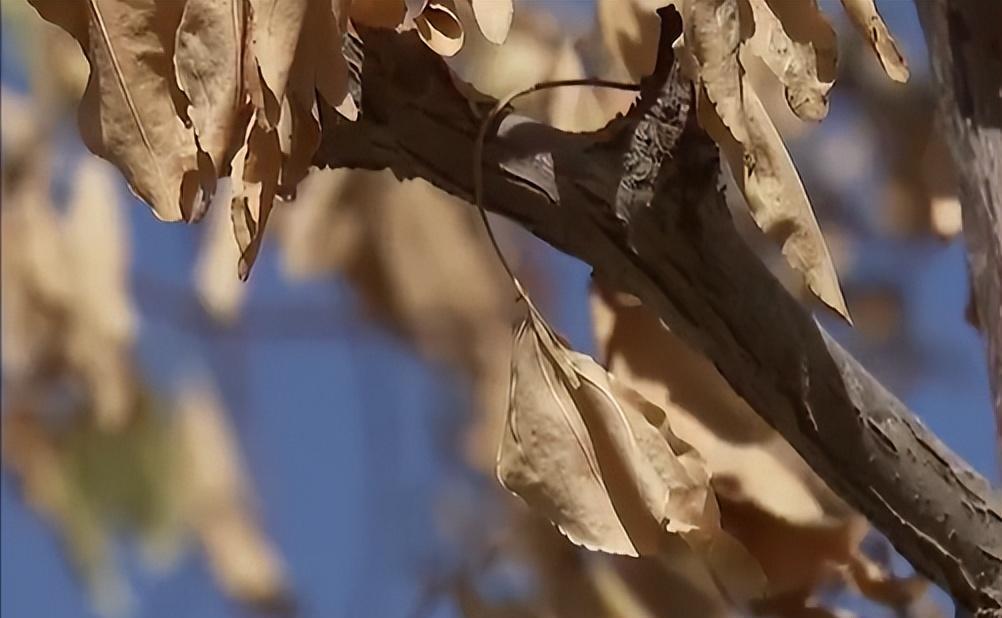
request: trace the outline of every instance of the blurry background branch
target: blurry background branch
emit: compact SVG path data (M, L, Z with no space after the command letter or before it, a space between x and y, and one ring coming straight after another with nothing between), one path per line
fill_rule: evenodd
M552 245L589 263L604 280L639 297L688 343L703 350L739 394L776 429L839 494L868 517L918 569L951 592L960 604L985 616L1002 614L1002 515L990 485L944 445L820 328L757 260L734 229L717 186L718 159L711 140L694 125L688 99L665 108L677 112L666 116L658 101L648 100L613 127L619 134L567 134L520 117L506 117L485 155L485 206L512 219ZM479 118L475 103L459 92L440 58L425 51L415 37L365 32L365 46L351 38L346 53L354 73L352 88L364 111L360 122L344 123L328 112L317 163L327 166L393 170L400 179L420 177L466 200L472 194L470 160ZM637 196L620 186L624 164L632 171L660 163L643 147L632 150L628 144L642 130L671 151L658 177L654 208L637 208ZM657 96L688 97L675 82Z
M924 0L915 2L926 35L936 87L938 122L947 135L958 173L964 232L978 324L985 336L999 445L1002 453L1002 25L1002 3L973 0Z

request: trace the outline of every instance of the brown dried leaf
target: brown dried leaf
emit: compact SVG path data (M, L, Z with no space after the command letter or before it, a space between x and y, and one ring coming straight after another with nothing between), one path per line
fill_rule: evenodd
M528 317L516 331L508 418L498 457L497 472L502 484L552 521L572 541L590 549L625 555L660 555L665 548L666 533L677 533L707 562L723 590L737 601L756 597L764 584L760 569L736 541L720 530L717 506L702 459L695 450L672 432L665 413L606 372L592 358L567 349L538 318Z
M886 74L893 80L902 83L908 81L910 73L907 62L889 31L886 24L877 11L873 0L842 0L842 4L854 25L861 35L868 40Z
M286 96L289 79L307 12L309 0L250 0L250 17L249 50L255 61L266 93L263 103L265 114L258 116L258 122L269 128L273 128L278 124L280 107ZM247 80L257 81L257 73L252 66L248 68Z
M744 71L739 60L739 53L742 41L747 33L742 31L751 25L747 17L743 19L740 13L741 0L705 0L697 2L686 2L683 16L685 44L687 52L691 53L698 65L698 79L717 114L725 126L740 144L749 143L743 109Z
M750 34L751 18L742 0L709 0L686 3L685 44L698 65L700 88L699 118L701 123L719 145L759 227L779 245L790 264L802 274L810 290L823 302L849 320L848 313L831 257L798 174L778 133L746 76L739 58L742 41Z
M802 119L820 121L828 114L828 93L834 83L836 45L835 32L821 14L813 0L794 2L779 0L749 0L754 15L755 33L749 41L750 50L760 57L785 86L786 100L791 110Z
M809 289L823 302L848 320L849 315L830 253L796 169L778 133L748 80L741 77L740 106L724 105L737 123L734 130L729 130L725 122L708 100L708 92L701 90L698 104L699 122L719 145L737 185L742 191L757 225L778 245L789 263L802 275Z
M818 586L838 576L836 567L852 563L867 528L865 519L853 512L816 476L798 454L734 392L710 361L690 348L668 330L649 309L607 291L594 290L592 306L597 342L610 372L663 408L675 433L696 448L706 462L722 512L724 529L736 536L760 563L769 579L770 604L781 597L788 604L792 597L802 609Z
M252 508L250 492L235 439L215 396L206 386L190 388L183 392L178 413L180 453L182 457L181 478L185 479L184 488L190 525L197 531L215 578L231 597L261 609L277 609L289 606L290 599L283 566L279 554L261 527Z
M512 23L513 9L512 0L470 0L477 24L484 36L489 42L499 45L505 42Z
M42 17L68 31L78 40L91 65L91 75L81 103L79 118L82 137L92 152L114 163L125 175L134 191L152 207L157 217L167 222L191 217L198 186L195 136L178 115L179 103L184 100L174 76L172 43L181 17L182 3L142 0L127 2L123 0L91 0L87 3L56 0L33 0L32 4Z
M244 48L246 32L246 9L244 0L186 0L176 38L176 46L174 58L179 86L189 99L188 114L191 120L199 148L208 155L212 163L212 180L224 174L237 147L236 141L244 137L243 129L250 115L243 89Z
M416 17L414 21L418 33L422 41L431 49L440 55L448 57L457 54L462 47L464 40L464 33L462 24L457 15L454 0L430 0L421 14Z

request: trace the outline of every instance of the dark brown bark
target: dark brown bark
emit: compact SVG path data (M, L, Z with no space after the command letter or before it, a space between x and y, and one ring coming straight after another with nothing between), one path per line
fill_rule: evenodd
M1002 464L1002 3L995 0L915 0L926 36L937 93L937 118L940 129L946 132L958 173L964 232L978 325L986 339L990 380L993 396L1000 457Z
M948 590L961 605L980 616L1002 616L1002 510L988 483L925 428L923 424L820 328L811 316L771 275L736 233L718 185L719 160L714 144L695 123L689 85L670 71L670 50L658 70L645 84L645 96L630 114L597 134L568 134L515 115L506 117L485 151L485 207L514 220L555 247L589 263L606 282L614 282L656 310L673 331L706 354L740 395L790 442L819 475L874 524L917 569ZM334 167L392 170L401 179L422 178L468 201L472 193L471 155L483 108L456 89L443 62L412 36L365 32L364 44L352 38L347 43L355 90L362 100L362 117L355 123L341 121L331 109L324 110L324 139L316 163Z

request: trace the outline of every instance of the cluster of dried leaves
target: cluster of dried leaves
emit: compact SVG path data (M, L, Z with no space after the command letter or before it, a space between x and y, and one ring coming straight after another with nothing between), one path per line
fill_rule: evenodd
M822 301L848 318L833 262L793 163L748 74L748 67L761 62L777 76L790 109L803 120L822 120L836 73L836 34L812 0L598 0L598 30L577 46L554 27L514 15L510 0L188 0L178 3L30 0L41 15L71 33L86 53L91 72L80 110L81 131L90 150L114 163L161 220L195 220L210 212L195 281L207 310L223 322L238 317L244 294L232 269L246 279L278 197L298 195L296 206L274 213L285 270L293 278L337 274L351 281L372 313L426 354L469 374L481 413L470 450L473 466L496 469L500 481L577 545L639 559L585 557L511 504L510 527L531 533L536 546L511 548L528 554L558 615L575 615L568 597L595 598L592 615L655 615L688 605L722 617L740 606L783 616L836 615L817 606L815 595L824 586L849 583L874 600L903 607L922 594L922 581L896 580L859 550L867 527L730 388L709 362L682 344L651 313L611 291L596 292L593 309L603 364L570 349L533 308L518 328L509 358L511 305L501 269L487 249L475 212L419 183L398 183L387 175L327 171L306 177L320 134L318 105L327 104L351 121L359 112L347 89L348 70L339 48L344 33L357 26L412 30L443 57L459 53L475 23L488 47L473 33L458 66L480 89L501 97L528 71L527 82L583 77L583 55L608 77L641 77L651 70L657 42L656 7L676 4L686 28L675 48L699 91L700 121L716 139L758 225L782 246L784 254ZM5 177L4 249L17 259L4 261L4 297L31 304L15 315L51 321L43 328L5 324L4 362L24 362L32 376L53 362L86 387L89 413L128 432L150 416L138 413L142 387L130 373L131 311L124 288L124 255L84 254L99 233L87 223L115 221L116 213L58 214L35 203L50 204L44 181L9 184ZM282 569L253 519L234 445L211 398L197 394L165 431L192 445L185 463L165 467L193 477L180 509L208 551L223 586L237 596L266 605L283 597ZM72 531L70 498L42 494L69 481L57 480L64 440L30 414L11 416L15 442L39 446L4 448L38 509ZM567 130L595 129L630 103L619 94L561 90L550 95L538 110ZM870 0L844 0L844 5L893 80L907 79L907 67ZM491 615L490 605L465 583L454 590L469 615ZM221 177L231 179L230 209L208 208ZM44 341L8 350L6 332L48 334ZM80 191L111 195L103 167L103 180L79 181ZM682 582L670 600L655 591L666 581ZM126 247L124 236L97 244L110 253ZM45 267L45 259L91 271L76 273ZM7 189L36 192L8 206ZM89 198L79 208L108 208L109 201Z
M90 150L118 166L133 189L163 221L197 220L203 215L222 177L232 180L231 219L240 254L239 273L245 279L255 259L277 195L292 195L306 174L320 138L318 98L352 121L359 112L348 90L348 67L341 53L343 34L354 25L416 30L429 47L444 55L454 55L463 45L464 27L454 0L188 0L181 2L98 0L88 2L32 1L41 16L72 34L85 52L91 71L80 109L80 130ZM502 42L507 33L512 14L511 0L473 0L465 7L490 41Z
M280 558L259 523L233 434L209 386L185 386L171 406L152 393L147 379L139 372L133 348L139 319L129 290L130 238L121 184L110 165L93 157L72 158L58 151L57 119L33 112L70 107L53 98L73 92L73 67L54 65L36 76L34 100L3 92L3 182L0 239L4 404L2 424L4 469L18 481L27 502L57 531L75 568L88 586L97 609L117 616L129 607L129 590L115 562L114 542L123 536L138 541L146 563L159 570L172 563L191 540L201 547L220 586L237 600L270 609L289 605L286 578ZM35 30L38 46L61 46L51 31ZM57 189L56 171L68 168L65 199Z

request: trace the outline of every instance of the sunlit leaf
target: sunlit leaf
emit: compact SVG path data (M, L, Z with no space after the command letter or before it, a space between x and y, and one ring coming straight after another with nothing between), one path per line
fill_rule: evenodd
M42 17L62 27L77 38L91 65L91 76L81 104L79 117L81 133L87 146L95 153L115 164L125 175L134 191L148 203L161 220L174 221L191 216L198 187L195 137L178 113L183 98L174 75L172 46L176 29L181 19L182 3L166 3L154 1L92 0L86 3L57 0L34 0L32 4Z

